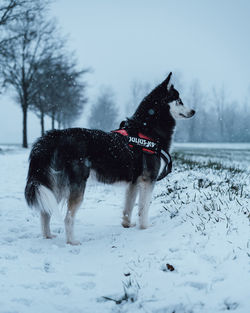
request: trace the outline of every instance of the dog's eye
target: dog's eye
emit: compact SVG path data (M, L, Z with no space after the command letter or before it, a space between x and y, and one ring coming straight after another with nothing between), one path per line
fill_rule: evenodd
M182 101L179 97L176 101L176 105L183 105Z

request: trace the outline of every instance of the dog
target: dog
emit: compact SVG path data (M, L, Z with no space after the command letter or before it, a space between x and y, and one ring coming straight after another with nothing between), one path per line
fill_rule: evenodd
M64 220L65 224L66 242L72 245L80 244L74 237L73 230L75 215L82 202L86 183L91 171L94 171L98 181L111 184L117 182L123 181L127 183L127 188L122 220L122 226L127 228L135 225L131 224L131 216L136 197L139 192L139 226L142 230L148 227L148 213L153 189L160 170L161 159L159 153L136 145L132 146L137 141L129 142L127 137L119 131L111 132L81 128L69 128L62 130L53 130L48 132L34 143L29 158L29 167L25 192L25 196L28 206L33 207L39 210L41 219L42 233L44 238L52 238L50 227L50 219L54 208L63 200L67 200L67 212ZM170 82L172 72L167 78L142 100L132 117L121 123L122 130L137 138L139 133L145 138L157 143L165 151L169 151L176 122L175 120L181 118L191 118L196 112L184 106L178 92ZM140 143L145 141L136 140Z

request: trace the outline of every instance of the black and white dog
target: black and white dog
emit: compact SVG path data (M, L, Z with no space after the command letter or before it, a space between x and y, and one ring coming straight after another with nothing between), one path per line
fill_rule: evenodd
M29 206L37 208L40 212L41 216L42 233L45 238L52 238L50 227L50 218L54 208L63 199L67 201L67 210L65 221L66 241L70 244L80 244L74 240L73 229L75 214L82 201L87 180L92 169L95 173L99 182L110 183L123 181L128 183L122 223L123 227L131 227L131 216L136 197L139 191L139 227L144 230L148 225L148 212L154 185L157 179L160 166L160 155L156 153L147 153L137 146L131 147L128 142L128 137L118 132L106 132L99 130L92 130L81 128L68 128L70 129L49 131L34 144L30 156L30 162L25 191L26 200ZM189 109L184 106L176 89L170 83L171 74L148 95L143 100L132 117L121 123L123 127L129 135L137 136L138 133L143 134L144 138L149 138L158 144L164 151L169 151L172 137L175 126L175 119L182 118L188 118L194 115L195 111Z

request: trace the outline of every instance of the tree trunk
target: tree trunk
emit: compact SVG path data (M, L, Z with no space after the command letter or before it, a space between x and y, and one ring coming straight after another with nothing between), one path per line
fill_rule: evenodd
M25 104L22 106L23 116L23 130L22 147L24 148L28 148L27 135L27 104Z
M52 115L51 119L52 117L52 130L56 129L55 128L55 115L53 111Z
M44 133L44 113L42 109L41 111L40 119L41 127L41 134L43 137Z

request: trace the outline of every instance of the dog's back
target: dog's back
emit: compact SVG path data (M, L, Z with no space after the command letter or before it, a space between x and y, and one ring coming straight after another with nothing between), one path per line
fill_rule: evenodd
M25 191L26 200L29 206L34 207L39 207L38 199L41 194L41 186L46 188L54 193L57 203L61 200L64 195L65 199L74 186L81 186L87 179L89 175L90 169L94 170L99 181L107 183L113 183L117 181L132 181L134 177L138 175L141 170L140 165L135 169L134 165L136 158L131 150L128 146L126 141L121 135L114 133L108 133L98 130L92 130L77 128L70 128L72 129L50 131L44 136L38 139L33 146L30 156L30 162Z

